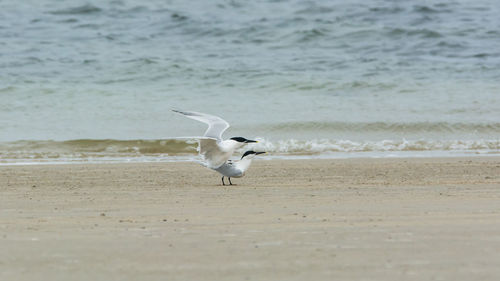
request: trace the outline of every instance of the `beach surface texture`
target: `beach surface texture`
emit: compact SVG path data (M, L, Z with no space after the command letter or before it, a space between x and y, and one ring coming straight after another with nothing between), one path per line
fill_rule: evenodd
M145 163L1 166L0 174L0 280L500 280L500 157L445 158L302 160L257 160L243 179L233 179L234 186L221 186L219 175L194 163Z

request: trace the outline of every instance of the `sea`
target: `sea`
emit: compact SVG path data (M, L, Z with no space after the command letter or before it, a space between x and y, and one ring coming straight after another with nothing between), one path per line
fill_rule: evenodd
M268 0L241 1L235 0L192 1L170 0L71 0L1 0L0 5L0 165L21 164L103 162L190 161L197 160L196 141L174 139L181 136L201 136L207 125L173 113L172 109L196 111L220 116L231 124L224 138L239 136L260 141L237 152L236 157L248 149L268 152L263 158L303 159L314 158L383 157L500 156L500 2L496 0L368 0L330 1Z

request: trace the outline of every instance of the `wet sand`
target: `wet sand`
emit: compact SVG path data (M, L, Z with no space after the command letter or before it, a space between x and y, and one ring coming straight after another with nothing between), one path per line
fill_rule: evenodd
M500 280L500 157L472 157L467 158L310 160L304 161L255 161L245 178L233 179L234 186L221 186L219 175L194 163L169 163L0 166L0 280Z

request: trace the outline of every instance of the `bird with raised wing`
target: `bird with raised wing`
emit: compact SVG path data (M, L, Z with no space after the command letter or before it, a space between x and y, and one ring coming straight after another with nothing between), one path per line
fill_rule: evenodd
M203 157L204 163L208 168L217 169L226 163L235 151L237 149L248 143L256 143L257 141L248 139L241 137L235 137L225 140L222 139L222 135L226 129L230 126L228 122L219 117L203 113L187 111L172 110L175 112L183 115L186 117L202 122L208 125L208 128L203 136L191 137L186 137L189 139L194 139L198 140L199 144L198 148L199 154Z
M224 177L228 177L229 183L231 185L233 185L231 181L231 177L238 178L243 177L250 166L252 161L256 155L267 153L265 152L246 151L243 155L240 160L235 161L227 160L223 165L216 169L213 169L223 175L222 178L222 184L225 186Z

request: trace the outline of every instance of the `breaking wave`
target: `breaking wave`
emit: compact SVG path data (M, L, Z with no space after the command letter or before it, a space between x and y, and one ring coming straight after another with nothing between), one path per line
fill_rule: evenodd
M467 123L431 122L290 122L286 123L272 124L267 126L270 130L274 131L278 130L282 131L293 130L315 130L341 132L343 131L354 132L385 132L408 133L430 132L443 133L459 132L460 133L483 133L496 134L500 133L500 123L496 122L488 123ZM267 127L264 124L262 127Z
M107 139L103 140L82 139L78 140L58 141L21 141L0 143L0 162L15 162L16 159L33 160L33 161L51 159L82 160L100 158L104 159L125 158L139 158L145 156L149 156L164 157L170 155L195 154L197 145L196 141L162 140L119 140Z
M424 140L393 140L371 141L330 140L326 139L312 140L303 141L290 139L292 140L284 140L275 142L263 140L259 140L259 143L255 145L255 149L277 153L307 154L309 153L314 154L328 152L369 152L422 151L477 151L479 150L491 152L500 152L500 140L452 140L446 141Z
M0 143L0 162L5 164L14 163L73 162L86 162L90 161L97 162L109 161L116 162L139 161L175 161L175 159L195 159L197 152L197 142L180 140L99 140L83 139L81 140L57 141L21 141ZM275 156L285 158L289 155L320 155L324 154L373 152L377 153L394 152L424 152L443 151L464 153L477 152L489 154L500 154L500 139L492 140L448 140L444 141L428 140L393 140L371 141L334 140L326 139L304 140L293 139L273 141L259 138L259 143L248 146L237 152L241 153L247 149L268 152L269 157Z

